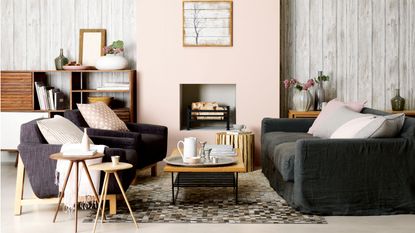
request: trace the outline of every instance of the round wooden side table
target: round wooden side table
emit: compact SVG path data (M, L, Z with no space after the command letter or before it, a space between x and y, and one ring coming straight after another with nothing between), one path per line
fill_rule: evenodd
M97 192L93 183L87 166L85 160L95 159L104 157L104 154L100 153L97 153L91 156L65 156L61 153L57 153L50 155L49 159L58 160L65 160L70 161L70 163L64 182L63 186L63 190L59 194L59 199L58 204L53 220L55 223L59 209L67 184L69 178L74 164L75 164L75 180L76 184L75 214L75 232L77 232L78 209L78 203L79 181L79 163L82 164L86 174L89 182L94 193L96 200L100 200L99 199Z
M234 132L219 132L217 133L216 134L216 144L220 144L229 145L233 146L233 148L239 148L242 154L243 161L245 165L247 173L254 170L254 156L255 146L254 133L250 132L240 132L236 133Z
M93 170L97 170L105 172L103 187L102 189L97 212L94 225L93 232L95 233L96 229L96 227L101 208L101 203L103 206L101 216L101 223L103 222L105 210L105 201L107 193L108 185L108 181L110 177L110 174L114 174L115 177L123 196L131 215L137 229L138 229L138 226L134 216L126 195L119 177L117 171L128 169L134 167L130 164L121 162L114 166L113 166L111 162L105 162L107 163L96 164L89 166L89 169Z

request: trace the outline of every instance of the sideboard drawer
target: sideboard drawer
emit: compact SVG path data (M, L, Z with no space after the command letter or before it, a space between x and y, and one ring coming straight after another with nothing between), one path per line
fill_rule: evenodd
M34 110L34 99L32 73L28 72L1 72L1 110Z

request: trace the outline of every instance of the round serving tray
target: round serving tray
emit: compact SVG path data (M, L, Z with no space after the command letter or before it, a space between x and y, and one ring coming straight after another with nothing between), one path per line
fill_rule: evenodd
M174 156L175 157L170 157L163 160L169 165L177 166L194 167L206 167L221 166L233 164L237 162L237 158L235 157L222 157L218 158L218 162L216 163L211 162L213 161L203 161L200 163L194 164L184 163L182 159L182 157L178 157Z

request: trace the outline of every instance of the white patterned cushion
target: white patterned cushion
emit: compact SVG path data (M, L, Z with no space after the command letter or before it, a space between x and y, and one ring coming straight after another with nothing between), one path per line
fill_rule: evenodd
M55 115L54 118L51 118L37 121L37 124L42 134L46 140L50 144L63 144L70 143L72 144L81 143L83 135L83 132L74 124L69 120L59 115Z
M402 113L396 114L384 116L370 115L358 118L353 119L345 123L338 128L329 138L376 138L395 137L400 131L404 123L405 119L405 115Z
M76 104L83 117L89 126L89 127L93 128L110 130L123 131L129 131L126 125L107 105L101 102L89 104Z

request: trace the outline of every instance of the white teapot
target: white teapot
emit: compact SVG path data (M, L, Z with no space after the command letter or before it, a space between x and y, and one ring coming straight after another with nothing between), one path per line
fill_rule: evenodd
M197 148L197 138L193 137L187 137L183 139L185 140L180 140L177 144L177 148L179 152L183 159L183 162L188 163L193 163L196 157L197 158L198 157ZM179 144L183 144L183 152L180 148Z

